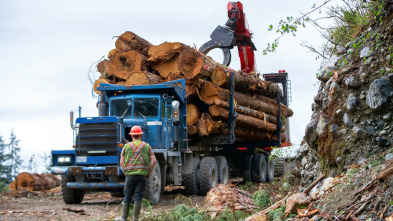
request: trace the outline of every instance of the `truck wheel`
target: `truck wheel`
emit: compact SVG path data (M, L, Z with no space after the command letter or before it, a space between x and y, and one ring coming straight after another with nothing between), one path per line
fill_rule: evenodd
M200 190L198 182L198 171L200 168L200 159L198 158L193 158L193 166L192 173L190 174L183 174L183 180L185 188L185 191L187 195L200 195Z
M274 162L273 161L274 165L274 176L276 177L280 177L284 174L285 170L285 161L284 159L276 158Z
M229 176L228 173L228 166L226 158L223 156L216 156L215 158L218 170L218 183L227 185L226 184L228 183Z
M113 197L124 197L124 192L110 192L110 195Z
M62 176L61 185L62 189L62 193L63 199L66 204L80 204L83 200L85 192L84 190L68 188L67 185L68 182L75 182L75 178L74 176L66 175L64 176Z
M243 179L243 182L251 181L251 165L253 157L253 155L247 155L245 159L244 167L242 175Z
M201 161L200 169L198 173L198 180L201 192L202 195L206 195L209 190L217 185L218 178L218 174L216 161L214 157L204 157Z
M252 162L252 181L255 182L263 183L266 182L266 174L267 176L266 163L265 157L264 155L259 153L254 156Z
M274 165L275 158L270 155L271 154L266 154L267 168L267 182L272 182L274 179L275 170Z
M159 166L159 163L157 162L153 170L150 175L150 176L147 180L147 182L145 194L145 198L149 199L151 201L152 205L156 205L159 202L161 190L161 174Z

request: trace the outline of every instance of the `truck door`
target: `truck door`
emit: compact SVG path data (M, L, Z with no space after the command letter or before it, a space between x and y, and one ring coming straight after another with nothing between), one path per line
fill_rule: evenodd
M171 103L166 102L162 102L161 109L161 115L163 131L163 137L162 135L163 141L163 147L165 147L165 149L170 149L174 148L174 134L172 120L172 108Z

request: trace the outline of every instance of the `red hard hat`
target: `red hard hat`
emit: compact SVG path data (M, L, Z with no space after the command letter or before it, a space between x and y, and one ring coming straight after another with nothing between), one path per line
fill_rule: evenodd
M132 135L141 135L143 134L142 129L138 126L133 126L131 129L129 134Z

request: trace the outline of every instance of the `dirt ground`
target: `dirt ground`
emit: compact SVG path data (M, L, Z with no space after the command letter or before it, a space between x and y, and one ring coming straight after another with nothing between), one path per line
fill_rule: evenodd
M120 215L120 211L122 199L123 198L113 197L108 193L87 193L82 203L78 205L69 205L64 203L62 198L61 193L52 193L48 194L36 193L31 193L26 196L20 197L10 194L0 195L0 221L11 220L68 220L113 220L115 217ZM165 211L174 208L177 204L182 203L195 206L196 204L200 205L204 204L204 196L183 196L180 191L172 191L172 192L161 195L160 203L152 207L152 212L164 210Z

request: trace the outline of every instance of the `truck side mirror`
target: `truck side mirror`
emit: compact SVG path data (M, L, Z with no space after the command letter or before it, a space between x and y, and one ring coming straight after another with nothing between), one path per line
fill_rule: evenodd
M179 109L180 103L176 100L175 99L172 103L173 112L172 113L173 125L175 126L179 125L180 119L179 113Z

